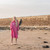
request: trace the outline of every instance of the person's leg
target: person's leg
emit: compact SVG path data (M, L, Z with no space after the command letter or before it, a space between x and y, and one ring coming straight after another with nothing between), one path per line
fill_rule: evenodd
M11 46L13 43L13 38L11 36Z
M16 44L17 42L17 37L16 39Z
M15 44L17 44L17 38L15 38Z

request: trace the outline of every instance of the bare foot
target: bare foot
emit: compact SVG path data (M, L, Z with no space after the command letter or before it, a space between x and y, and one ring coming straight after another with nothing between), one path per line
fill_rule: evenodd
M11 43L11 47L13 44L14 43Z

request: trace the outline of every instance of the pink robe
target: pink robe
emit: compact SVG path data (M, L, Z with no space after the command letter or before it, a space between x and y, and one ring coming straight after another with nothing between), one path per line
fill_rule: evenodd
M16 27L16 22L14 21L12 21L10 25L11 35L12 38L18 38L18 36L19 26L18 19L17 21L18 25Z

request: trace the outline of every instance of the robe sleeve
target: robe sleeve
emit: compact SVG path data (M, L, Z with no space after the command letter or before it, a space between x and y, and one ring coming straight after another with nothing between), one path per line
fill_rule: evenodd
M12 30L12 21L10 24L10 30Z

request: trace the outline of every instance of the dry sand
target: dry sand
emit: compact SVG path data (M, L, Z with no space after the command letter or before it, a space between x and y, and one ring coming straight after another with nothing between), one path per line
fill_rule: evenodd
M31 30L33 31L29 30L19 30L19 35L17 43L17 45L12 45L11 47L10 42L10 30L0 30L0 50L50 50L50 48L45 48L41 47L47 45L50 47L50 30ZM44 43L44 41L47 41L49 43Z
M26 17L28 16L24 17L17 17L17 18L19 22L21 18L22 19L22 23L21 26L50 26L50 15L43 15L39 16L30 16ZM12 18L7 18L3 19L0 19L0 26L9 26L12 20Z

